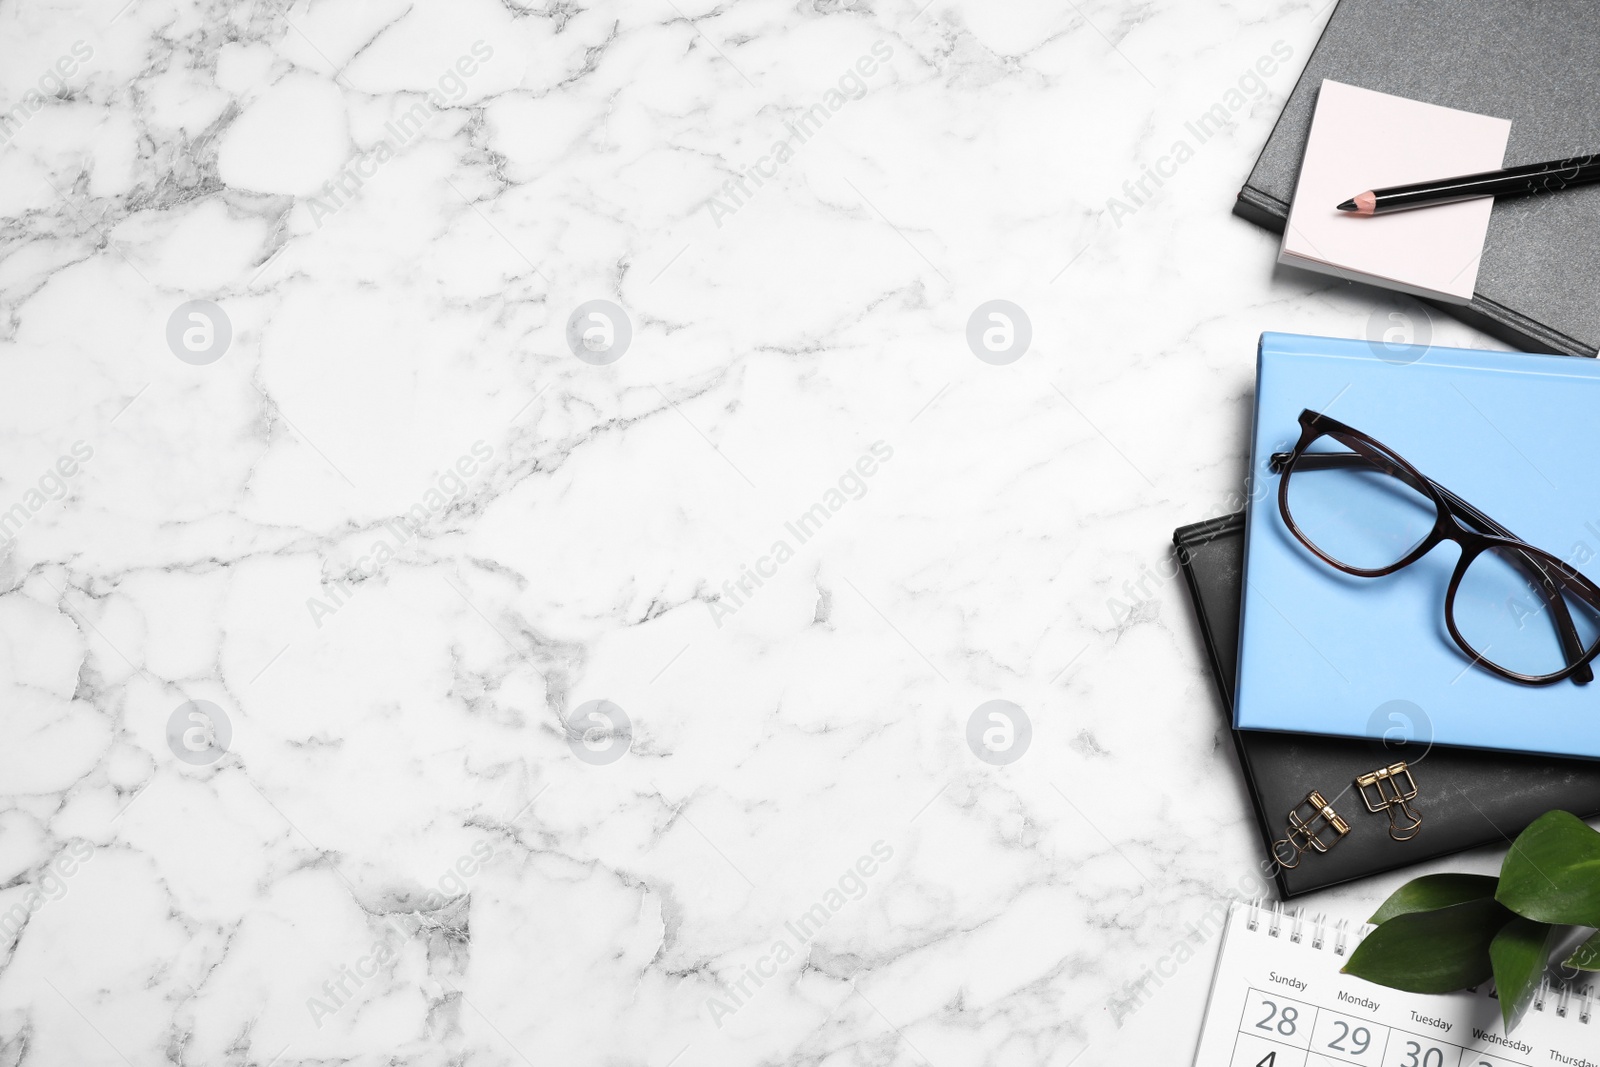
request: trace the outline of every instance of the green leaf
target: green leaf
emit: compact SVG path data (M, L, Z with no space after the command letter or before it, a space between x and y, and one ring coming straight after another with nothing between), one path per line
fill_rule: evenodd
M1539 922L1600 927L1600 835L1572 814L1553 810L1534 821L1514 842L1502 868L1496 899L1519 915Z
M1480 898L1492 898L1496 893L1497 879L1491 876L1463 874L1436 874L1415 879L1401 887L1384 902L1368 921L1372 924L1379 925L1399 915L1433 910Z
M1530 1006L1544 973L1551 947L1551 935L1556 928L1548 924L1518 917L1512 919L1494 936L1489 951L1506 1033L1511 1033Z
M1600 971L1600 933L1596 933L1577 948L1569 958L1565 961L1565 965L1581 970Z
M1489 948L1497 932L1514 916L1494 900L1483 898L1429 911L1398 915L1374 929L1356 949L1342 971L1384 986L1416 993L1443 993L1479 984L1492 974Z

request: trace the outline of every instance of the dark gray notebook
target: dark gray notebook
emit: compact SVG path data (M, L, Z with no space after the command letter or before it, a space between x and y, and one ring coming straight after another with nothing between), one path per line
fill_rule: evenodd
M1512 120L1506 167L1600 151L1600 5L1593 0L1340 0L1234 206L1235 214L1281 233L1298 177L1318 90L1324 78L1409 98ZM1499 200L1494 207L1471 305L1432 305L1525 350L1594 356L1600 348L1600 184L1557 194Z

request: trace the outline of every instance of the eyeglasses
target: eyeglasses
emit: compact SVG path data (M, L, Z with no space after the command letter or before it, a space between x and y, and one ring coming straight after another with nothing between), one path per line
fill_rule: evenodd
M1281 475L1277 500L1283 519L1294 536L1322 561L1347 574L1370 578L1391 574L1415 562L1446 540L1458 545L1461 553L1445 595L1445 624L1452 638L1474 663L1499 676L1522 684L1543 685L1569 679L1580 686L1594 680L1590 663L1600 652L1600 586L1560 559L1524 541L1449 490L1421 474L1399 454L1363 432L1306 409L1300 415L1301 436L1291 452L1272 454L1271 469Z

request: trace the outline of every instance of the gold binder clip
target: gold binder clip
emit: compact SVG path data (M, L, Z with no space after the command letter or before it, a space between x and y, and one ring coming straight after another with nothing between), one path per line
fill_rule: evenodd
M1296 868L1304 854L1310 851L1326 853L1349 833L1351 829L1347 821L1336 812L1320 792L1312 790L1306 799L1289 812L1286 838L1272 842L1272 851L1277 861L1285 868ZM1290 858L1285 857L1285 847Z
M1406 762L1402 761L1359 777L1355 780L1367 809L1373 813L1386 813L1390 821L1389 836L1396 841L1403 842L1414 838L1420 829L1423 818L1409 803L1418 796L1418 788Z

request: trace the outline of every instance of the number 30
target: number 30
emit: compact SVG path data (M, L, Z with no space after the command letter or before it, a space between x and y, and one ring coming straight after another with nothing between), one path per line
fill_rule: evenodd
M1416 1041L1406 1042L1409 1058L1402 1067L1442 1067L1444 1058L1443 1051L1435 1047L1430 1047L1424 1052Z

